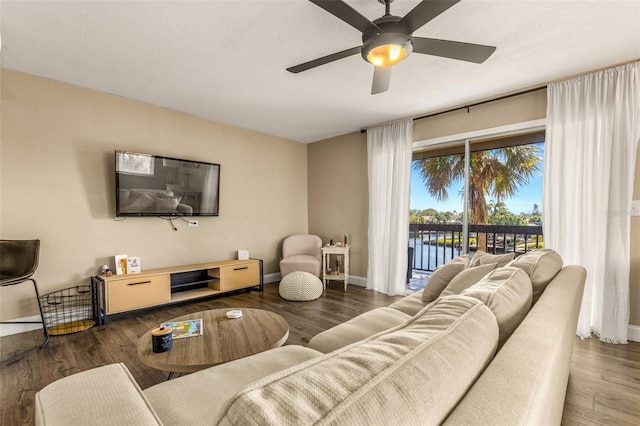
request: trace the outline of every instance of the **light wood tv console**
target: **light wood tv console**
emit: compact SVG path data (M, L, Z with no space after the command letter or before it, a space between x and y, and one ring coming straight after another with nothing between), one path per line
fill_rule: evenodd
M263 262L257 258L246 260L229 260L149 270L139 273L107 276L101 275L92 278L96 291L97 317L99 326L105 324L107 316L120 313L211 296L241 289L250 289L256 287L263 291Z

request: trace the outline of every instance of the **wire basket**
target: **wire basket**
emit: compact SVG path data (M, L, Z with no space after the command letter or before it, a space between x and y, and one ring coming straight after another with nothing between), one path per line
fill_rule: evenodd
M95 325L94 293L91 285L78 285L46 294L41 297L41 302L45 324L50 335L62 335L75 333L89 329Z

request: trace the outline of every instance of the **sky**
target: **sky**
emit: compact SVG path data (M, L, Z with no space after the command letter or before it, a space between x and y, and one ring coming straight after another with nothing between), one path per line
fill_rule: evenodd
M433 208L439 211L451 211L462 212L462 199L463 181L461 180L447 189L449 196L448 200L440 202L431 197L425 188L420 176L412 167L411 180L411 189L410 208L423 210L429 208ZM533 205L537 204L542 211L542 171L540 174L531 179L528 185L521 187L518 193L515 197L503 200L509 210L513 213L518 214L523 212L530 213L533 209ZM543 147L540 154L542 159L544 154ZM490 202L492 198L488 197L486 202Z

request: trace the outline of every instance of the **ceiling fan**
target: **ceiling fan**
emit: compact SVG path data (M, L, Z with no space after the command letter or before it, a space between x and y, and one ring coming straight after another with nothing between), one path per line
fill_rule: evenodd
M310 1L358 30L362 33L363 45L338 52L288 68L288 72L297 73L360 53L364 59L375 66L371 94L383 93L389 89L391 67L413 53L432 55L476 63L483 63L496 49L495 47L454 41L417 37L411 35L424 25L459 2L461 0L452 0L440 1L424 0L402 18L390 14L390 5L393 0L377 0L385 5L385 15L372 22L342 0L310 0Z

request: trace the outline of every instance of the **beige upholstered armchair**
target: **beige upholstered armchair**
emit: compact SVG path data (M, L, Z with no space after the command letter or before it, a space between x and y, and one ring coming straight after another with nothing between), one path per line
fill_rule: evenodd
M322 241L317 235L293 235L286 238L283 242L283 258L280 262L280 268L281 278L294 271L301 271L308 272L319 278L321 270L321 253Z

